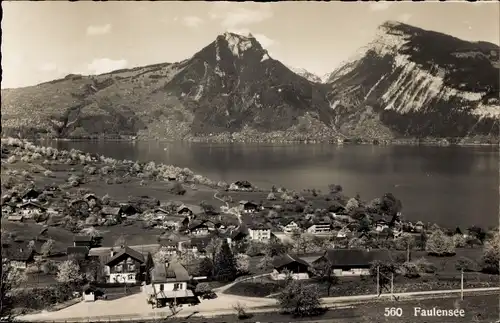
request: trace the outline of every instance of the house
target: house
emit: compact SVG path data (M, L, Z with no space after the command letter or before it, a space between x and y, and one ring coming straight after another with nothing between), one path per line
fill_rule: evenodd
M340 229L337 233L336 237L339 238L346 238L350 233L351 235L351 230L349 228L345 227L344 227Z
M172 256L177 255L180 250L181 243L176 241L168 240L160 240L161 250L165 251L167 255L168 255Z
M82 292L83 300L86 302L93 302L96 300L96 296L95 293L97 292L97 288L94 287L89 284L88 284L83 287Z
M103 216L110 217L117 217L121 215L121 208L119 207L112 207L106 206L101 209L101 213Z
M170 262L165 264L156 262L151 270L151 285L146 285L144 289L147 295L153 300L157 307L161 307L167 304L172 303L176 304L193 302L195 298L193 291L188 288L188 282L192 279L185 267L177 262Z
M3 203L1 206L1 210L2 216L8 216L14 213L16 208L16 206L12 203L8 202L10 203Z
M287 234L292 234L298 232L300 232L300 227L295 221L291 221L283 227L283 232Z
M32 218L37 215L42 214L47 209L41 205L37 202L30 201L23 203L19 206L19 207L24 218Z
M15 268L21 269L25 269L31 264L35 262L35 256L36 252L32 249L24 246L19 248L14 247L7 248L2 248L2 259L6 259L10 260L10 265Z
M415 224L414 228L416 232L417 231L420 232L424 230L424 226L423 222L419 221Z
M89 203L89 205L93 205L91 206L97 205L100 201L98 197L94 194L90 193L84 195L83 199Z
M182 205L177 208L177 214L180 215L187 216L191 216L195 213L192 210L185 205Z
M21 197L22 197L23 202L34 201L36 201L39 196L40 196L41 192L33 188L30 188L25 191Z
M7 218L8 221L15 222L23 222L24 218L23 215L9 215Z
M252 185L250 182L246 181L237 181L229 185L229 187L228 190L233 191L252 191L253 189Z
M258 211L259 209L259 205L256 203L249 201L245 201L243 200L239 202L240 208L240 210L244 213L253 213Z
M248 226L248 235L251 240L261 241L262 242L266 242L270 240L271 238L271 230L263 225L257 224L256 225L252 224Z
M89 202L83 199L74 199L69 202L70 207L75 210L87 211L90 207Z
M195 220L190 223L189 224L187 230L186 230L188 234L191 234L197 236L201 236L208 235L209 233L209 227L206 222L208 221L201 221Z
M209 244L212 238L213 237L208 236L204 237L199 237L193 238L189 241L183 243L181 248L185 251L191 252L196 255L199 256L204 256L206 253L206 248Z
M84 247L91 248L92 246L93 240L91 236L76 235L73 239L73 246L75 247L79 247L83 246Z
M272 262L273 267L273 271L271 274L271 278L275 280L284 280L287 276L287 272L291 274L293 279L309 279L309 263L302 259L298 257L289 255L290 254L285 254L280 256L275 257Z
M370 251L359 249L331 249L326 251L322 256L313 262L313 265L320 265L326 262L331 266L335 275L340 276L354 276L369 275L371 264L374 260L382 258L383 253L378 253L374 251Z
M132 216L136 214L140 214L141 212L141 211L137 209L137 208L130 204L125 203L120 205L120 209L119 214L123 217Z
M145 273L145 257L139 252L129 247L126 246L118 250L112 249L111 252L111 258L105 264L105 271L108 283L136 283L142 281Z
M307 228L306 232L313 234L327 234L331 233L331 223L322 222L318 222L320 223L313 224Z
M377 232L381 232L385 230L383 229L389 228L387 221L386 221L382 219L375 222L375 229Z
M71 246L67 248L67 252L68 260L83 260L87 259L87 258L89 254L89 248L86 246Z

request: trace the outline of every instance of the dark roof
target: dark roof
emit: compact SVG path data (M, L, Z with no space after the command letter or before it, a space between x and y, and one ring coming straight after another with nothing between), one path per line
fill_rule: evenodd
M272 264L273 262L273 267L278 268L295 262L303 265L307 267L309 267L309 263L308 263L304 260L298 257L287 254L283 254L285 255L278 256L273 259Z
M255 230L270 230L270 228L266 227L264 224L260 223L255 223L257 224L251 223L253 224L249 224L246 226L250 229Z
M24 197L27 196L31 195L32 196L36 197L40 195L40 192L38 190L31 188L29 189L28 189L24 192L22 196Z
M253 185L249 182L245 180L241 181L238 181L234 182L235 185L244 187L251 188L252 186Z
M189 223L188 228L190 230L197 229L195 228L201 227L203 226L208 227L207 223L206 222L208 221L202 221L196 220Z
M390 253L386 250L369 251L362 249L330 249L325 252L324 256L317 260L317 261L324 258L329 261L332 265L337 266L367 266L371 264L374 260L387 260L391 259Z
M213 237L195 237L197 238L192 238L189 243L192 247L195 246L197 247L198 251L205 251L206 247L210 242L212 238Z
M76 235L75 237L74 235L73 241L76 242L92 242L92 237L90 236L80 235Z
M98 199L98 198L95 194L91 193L88 193L84 195L84 199L88 199L91 198Z
M143 254L131 248L126 246L126 247L120 249L120 251L115 254L112 258L107 261L106 265L111 265L124 256L128 256L142 263L146 262L145 261Z
M67 248L67 255L77 254L80 255L88 255L89 251L89 248L85 246L71 246Z
M246 201L245 203L241 203L245 206L243 207L248 207L252 206L254 207L258 207L259 204L252 201Z
M20 205L21 208L29 205L34 206L43 210L45 210L45 207L44 207L40 204L36 202L30 201L23 203Z
M190 280L190 276L188 272L184 266L177 262L172 262L165 264L155 264L151 272L151 277L153 282L175 282L188 281Z
M24 261L24 262L28 261L33 257L35 252L33 249L29 248L25 247L27 248L2 248L2 258L5 258L14 261Z

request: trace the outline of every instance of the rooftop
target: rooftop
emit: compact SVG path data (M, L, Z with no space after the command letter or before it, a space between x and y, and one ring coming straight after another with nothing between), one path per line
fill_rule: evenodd
M162 264L156 263L154 267L151 272L151 276L152 282L160 283L165 282L177 282L188 281L190 280L190 276L188 272L184 266L177 262L169 262L171 263Z

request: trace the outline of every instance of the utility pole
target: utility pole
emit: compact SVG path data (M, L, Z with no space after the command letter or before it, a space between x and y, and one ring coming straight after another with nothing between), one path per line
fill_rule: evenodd
M461 273L461 300L465 299L464 298L464 271L462 268Z
M380 286L379 282L380 274L379 266L377 266L377 296L380 296Z
M391 299L394 299L394 295L393 290L394 286L393 283L394 277L394 273L391 273Z

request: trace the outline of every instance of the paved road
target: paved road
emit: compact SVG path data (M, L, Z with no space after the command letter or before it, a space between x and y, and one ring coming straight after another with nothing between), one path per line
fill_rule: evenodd
M59 312L43 313L21 317L27 321L53 321L57 322L70 321L96 321L146 319L165 317L171 314L167 309L156 309L152 311L146 304L142 293L119 300L109 301L98 301L94 303L80 303ZM184 308L175 316L181 318L195 316L212 317L224 315L234 315L233 305L239 303L245 305L248 313L265 313L276 312L277 308L275 300L269 299L244 297L222 294L215 300L205 300L197 306ZM382 294L382 300L375 295L364 295L344 297L332 297L323 299L323 305L333 309L344 309L372 303L378 300L383 301L389 301L390 295ZM408 293L398 293L397 296L406 300L430 299L435 298L450 298L452 294L460 293L460 290L446 290L442 291L432 291ZM467 294L476 294L487 295L500 290L500 288L478 288L463 290Z

